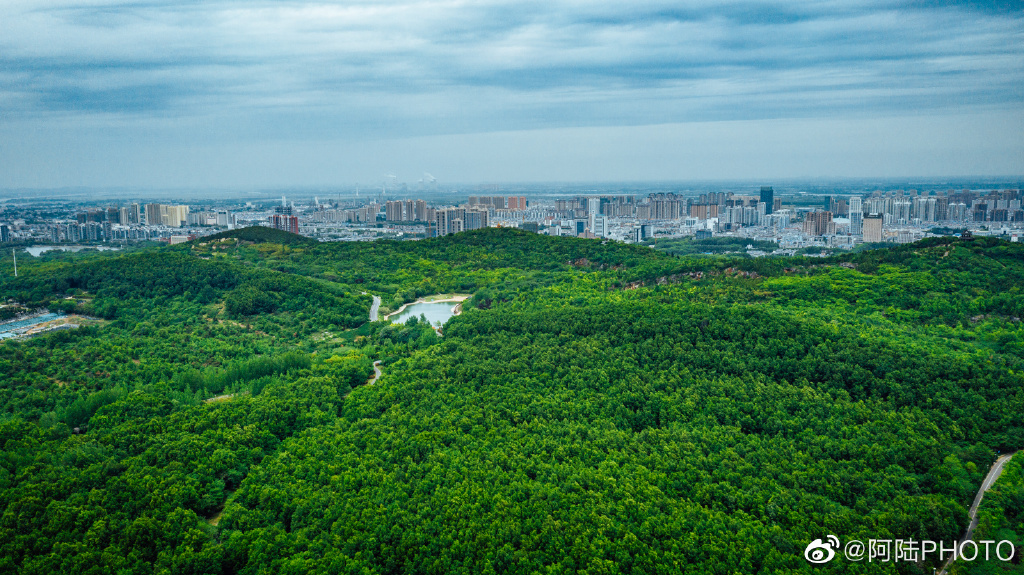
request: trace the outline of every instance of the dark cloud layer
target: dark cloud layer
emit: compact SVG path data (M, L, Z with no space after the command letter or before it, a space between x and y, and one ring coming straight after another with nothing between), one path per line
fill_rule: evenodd
M1024 13L1019 2L837 0L720 2L700 0L632 2L589 0L478 1L448 0L333 2L210 0L202 2L159 0L6 0L0 4L0 126L9 137L45 126L77 126L84 130L133 127L148 135L160 124L167 138L188 138L173 126L198 126L226 139L357 139L595 126L635 126L684 122L817 118L848 118L1021 110L1024 103Z
M945 108L976 104L1020 105L1024 80L1024 15L1009 2L887 4L878 2L687 2L611 3L589 2L366 2L362 3L94 1L42 2L16 0L3 11L0 85L10 116L19 117L61 112L213 114L242 110L293 108L294 113L346 117L350 111L380 116L365 123L387 125L393 115L416 131L442 131L445 115L460 115L464 129L488 130L563 124L603 124L605 111L612 110L610 122L644 123L752 116L815 115L848 109ZM566 119L565 107L578 110Z

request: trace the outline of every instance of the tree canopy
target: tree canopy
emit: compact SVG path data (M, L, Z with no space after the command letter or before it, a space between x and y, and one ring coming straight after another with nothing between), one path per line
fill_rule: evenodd
M802 550L815 538L957 540L967 524L967 509L996 454L1019 450L1024 442L1023 246L995 240L946 238L828 258L679 257L642 246L487 229L422 241L325 244L230 235L121 255L87 254L26 263L22 277L0 281L0 296L28 310L42 306L102 318L98 325L0 344L0 573L764 573L929 573L935 562L808 564ZM979 533L1021 542L1020 460L1014 459L983 505ZM430 293L473 293L441 331L415 317L402 324L367 321L372 295L382 296L385 311ZM384 375L366 386L378 360ZM1000 565L958 567L994 572Z

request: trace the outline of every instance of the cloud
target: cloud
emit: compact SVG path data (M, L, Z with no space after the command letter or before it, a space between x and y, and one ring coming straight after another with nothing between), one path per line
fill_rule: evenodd
M66 138L127 139L140 146L229 142L348 141L536 130L789 119L862 119L1021 111L1024 100L1024 10L1011 0L956 2L862 0L750 1L668 0L617 3L606 0L382 0L378 1L164 0L6 0L0 3L0 124L9 150L23 139L44 150L39 134L52 134L54 150Z
M245 111L271 118L314 117L325 123L420 133L541 127L555 125L643 124L677 121L818 115L869 110L936 109L995 104L1018 107L1024 97L1024 14L1007 9L1011 3L918 3L906 9L878 2L640 2L469 2L458 0L391 2L135 2L10 0L0 11L0 100L6 103L8 117L39 117L57 113L202 116L230 116Z

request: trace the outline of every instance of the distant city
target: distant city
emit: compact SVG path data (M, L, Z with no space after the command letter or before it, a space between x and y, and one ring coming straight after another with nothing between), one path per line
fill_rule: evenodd
M787 255L804 248L820 247L819 253L852 248L861 243L909 243L932 235L949 235L969 231L974 235L999 235L1018 242L1024 227L1024 190L993 188L864 190L860 192L823 193L819 191L781 194L768 185L717 191L634 191L584 190L544 194L531 189L529 196L503 192L497 187L482 187L475 195L429 192L417 199L416 192L382 190L363 197L309 197L210 202L165 203L111 200L107 202L63 200L45 197L9 200L0 205L0 241L25 245L113 245L150 241L175 244L237 227L264 226L289 231L322 241L414 240L435 237L488 227L513 227L540 234L614 240L631 243L651 243L661 238L694 238L735 237L774 242L779 248L771 252L749 249L750 256Z

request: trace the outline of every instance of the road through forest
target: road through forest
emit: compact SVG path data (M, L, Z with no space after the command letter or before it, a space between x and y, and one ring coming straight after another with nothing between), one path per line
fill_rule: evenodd
M962 539L957 543L957 550L963 545L963 543L972 539L974 531L978 523L977 511L982 500L985 492L990 489L998 478L1007 462L1012 458L1014 454L1006 454L1001 456L997 459L984 479L969 510L969 515L970 523ZM948 569L954 561L955 556L949 558L938 572L938 575L946 575Z

